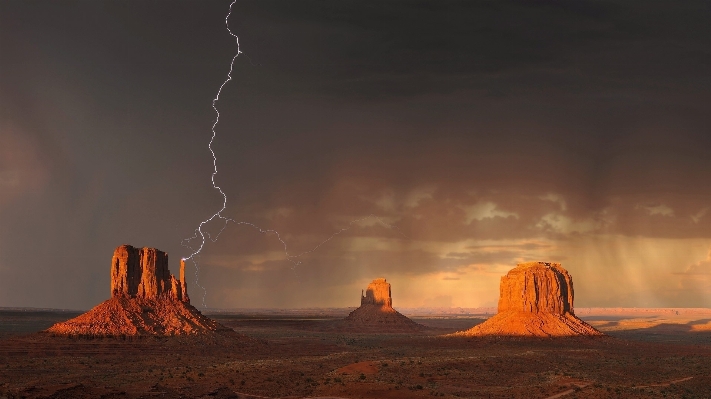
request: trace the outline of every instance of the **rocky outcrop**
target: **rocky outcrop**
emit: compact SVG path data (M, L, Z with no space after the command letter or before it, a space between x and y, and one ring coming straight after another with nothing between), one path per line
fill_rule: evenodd
M154 248L138 248L128 245L122 245L114 251L111 267L111 298L76 318L56 324L47 330L50 334L69 336L100 337L168 335L184 335L209 334L217 332L232 332L232 330L201 314L197 309L190 305L186 287L184 259L180 262L180 280L170 274L168 267L168 254Z
M190 304L180 301L161 299L127 298L112 298L105 301L83 314L73 319L53 325L46 331L54 335L84 337L168 336L185 335L202 335L220 332L232 332L232 330L205 316Z
M168 268L168 256L165 252L152 248L136 248L130 245L122 245L114 251L111 268L111 290L112 298L134 298L153 299L168 298L189 303L184 273L184 261L181 260L181 268L180 281L171 275Z
M352 312L343 320L336 324L339 330L354 332L389 333L398 332L413 332L425 330L428 328L413 321L392 308L391 285L383 278L379 278L372 281L361 295L361 306Z
M547 312L562 315L566 313L573 313L573 286L572 279L567 271L561 267L560 263L531 262L519 264L505 275L501 277L498 309L499 313L511 311L540 312Z
M520 263L501 278L498 314L486 321L468 330L453 335L478 336L487 335L532 336L543 337L589 335L594 336L603 334L575 316L573 306L574 293L572 277L559 263L537 262Z
M391 287L389 283L387 283L385 278L377 278L370 283L365 291L361 296L361 306L370 304L373 305L392 307Z
M178 298L184 302L190 303L190 299L187 292L187 285L185 275L185 259L181 259L180 264L180 270L179 275L180 279L179 284L180 282L180 290L181 294Z

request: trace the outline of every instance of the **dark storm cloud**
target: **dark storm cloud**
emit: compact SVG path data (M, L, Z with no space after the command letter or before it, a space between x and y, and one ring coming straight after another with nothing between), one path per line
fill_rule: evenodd
M293 306L339 300L343 288L382 274L452 282L531 258L577 259L564 248L601 235L680 241L672 251L685 252L682 240L711 239L711 153L710 6L707 2L530 1L237 1L229 25L239 36L243 52L217 106L222 110L214 146L218 159L217 181L228 195L227 216L281 232L291 255L310 250L342 228L349 228L293 268L276 237L231 224L217 243L208 245L200 275L208 288L208 303L215 306ZM211 159L207 146L214 114L209 104L227 73L235 43L224 28L227 2L175 1L168 2L0 1L0 292L0 305L88 307L106 296L110 250L122 243L155 246L170 252L174 267L186 250L178 245L199 223L218 209L221 199L210 186ZM607 267L625 270L635 251L591 245L583 249L612 256L601 260ZM349 222L374 214L387 224L371 219L353 225ZM216 233L222 226L213 223L207 230ZM654 247L647 240L637 248Z
M687 73L703 74L703 61L708 62L709 27L704 16L710 6L701 2L689 3L671 9L666 2L502 1L326 2L261 1L240 3L234 19L246 43L244 47L255 64L285 73L299 74L298 82L310 77L309 88L333 93L336 89L373 98L458 90L464 87L476 87L496 97L516 88L512 85L551 87L565 85L579 92L591 90L593 84L614 87L621 84L633 87L675 84L690 78L664 79L658 83L646 79L682 68ZM540 81L518 77L540 67ZM639 76L633 80L626 74L635 70ZM593 57L595 61L594 69L587 68ZM646 62L655 62L642 69L638 68Z
M633 196L640 191L657 196L656 201L668 201L669 193L694 196L693 201L705 202L706 189L697 183L709 178L708 155L710 122L707 110L709 47L708 5L694 2L671 8L666 3L570 2L442 2L382 4L312 2L298 3L243 3L235 19L243 35L245 50L258 67L241 64L247 82L235 89L244 102L235 103L234 109L247 108L239 120L243 130L257 133L261 144L266 136L275 137L264 146L234 143L247 149L233 160L259 154L258 170L269 173L270 165L277 165L274 173L287 182L309 175L308 184L316 186L326 170L340 169L339 176L357 176L386 185L440 184L475 181L478 187L564 192L572 207L585 212L603 209L614 195ZM267 90L285 96L314 96L314 105L259 104L253 107L272 110L259 119L246 102L260 101ZM251 86L261 76L270 78L253 95ZM283 171L281 159L291 163L294 173ZM302 121L318 113L318 122ZM329 101L348 102L343 108ZM262 181L273 182L273 174Z

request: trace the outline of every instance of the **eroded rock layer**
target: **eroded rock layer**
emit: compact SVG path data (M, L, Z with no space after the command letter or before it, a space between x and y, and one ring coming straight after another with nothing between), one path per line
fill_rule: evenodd
M170 274L168 267L168 254L154 248L138 248L128 245L122 245L114 251L111 267L111 298L76 318L53 325L47 332L57 335L96 337L160 335L182 335L205 334L222 331L233 331L201 314L197 309L190 305L185 278L185 264L181 260L179 280Z
M572 277L559 263L537 262L526 262L518 265L501 278L498 314L473 328L453 335L478 336L492 335L509 336L525 336L546 337L587 335L592 336L603 334L575 316L573 306L574 293Z
M154 336L191 335L198 335L231 330L201 314L196 308L182 301L138 298L112 298L103 302L87 312L75 318L54 325L46 331L56 335L88 337Z

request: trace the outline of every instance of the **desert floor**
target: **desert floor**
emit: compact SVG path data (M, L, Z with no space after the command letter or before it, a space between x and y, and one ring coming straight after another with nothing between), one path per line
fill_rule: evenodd
M605 338L565 339L444 338L440 335L470 327L485 320L486 314L432 314L413 316L415 321L433 328L429 332L414 334L366 334L344 333L331 328L340 312L294 311L284 313L265 311L212 313L211 317L234 329L236 334L209 338L75 339L52 337L38 332L56 322L76 316L76 312L0 309L0 398L100 398L196 398L412 398L437 396L447 398L711 398L711 310L659 309L578 309L579 316L610 336Z

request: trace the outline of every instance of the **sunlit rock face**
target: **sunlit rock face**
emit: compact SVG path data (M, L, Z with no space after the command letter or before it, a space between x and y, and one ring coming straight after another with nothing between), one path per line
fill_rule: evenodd
M181 261L180 281L171 275L168 268L168 256L165 252L152 248L136 248L130 245L121 245L114 252L111 268L111 292L112 298L142 298L147 299L170 298L176 300L181 300L189 303L185 281L184 268L184 262Z
M520 264L501 278L498 308L499 313L510 311L547 312L562 315L566 313L573 313L573 286L572 279L567 271L561 267L560 263L530 262Z
M489 335L551 337L589 335L594 336L603 334L574 315L573 306L574 293L572 277L559 263L539 262L520 263L501 278L498 312L494 317L468 330L454 334L468 336L485 336Z
M201 335L219 332L231 332L233 331L206 317L190 304L185 281L185 264L181 260L180 281L171 275L168 268L168 256L165 252L152 248L138 248L128 245L121 245L114 252L111 265L111 298L76 318L56 324L47 330L50 334L69 336L104 337L158 335Z
M387 283L385 278L377 278L370 283L361 298L361 306L369 304L392 307L391 284Z

